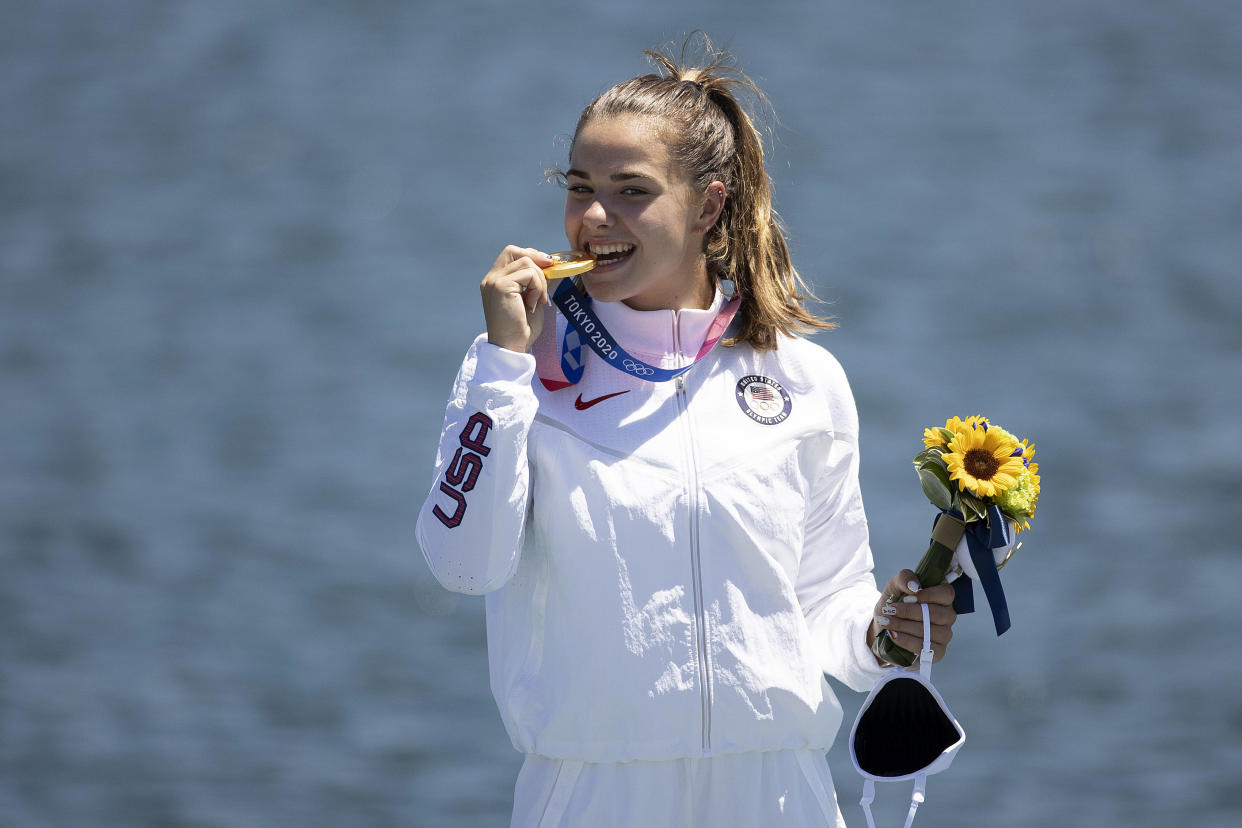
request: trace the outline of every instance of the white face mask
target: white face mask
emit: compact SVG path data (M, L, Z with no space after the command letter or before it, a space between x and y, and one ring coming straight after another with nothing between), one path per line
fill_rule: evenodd
M914 779L915 787L905 827L911 826L919 804L923 803L927 775L947 769L966 738L964 731L930 681L932 658L929 612L926 604L921 604L924 626L924 640L917 671L895 668L888 671L876 683L861 708L851 730L850 751L855 768L864 778L864 790L861 802L869 828L875 828L870 806L874 798L874 781L898 781Z

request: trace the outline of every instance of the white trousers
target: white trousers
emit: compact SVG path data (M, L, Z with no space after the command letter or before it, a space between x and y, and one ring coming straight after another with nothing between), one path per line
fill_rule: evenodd
M710 758L618 763L586 763L527 755L516 782L512 828L780 828L846 828L836 800L832 777L823 751L790 750L729 755Z

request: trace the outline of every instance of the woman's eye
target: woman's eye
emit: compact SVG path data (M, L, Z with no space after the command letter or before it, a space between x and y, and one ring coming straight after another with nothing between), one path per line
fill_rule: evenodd
M627 187L621 191L623 195L641 195L646 194L646 191L640 188L634 187Z
M570 184L567 188L568 191L572 193L590 193L590 188L583 184Z

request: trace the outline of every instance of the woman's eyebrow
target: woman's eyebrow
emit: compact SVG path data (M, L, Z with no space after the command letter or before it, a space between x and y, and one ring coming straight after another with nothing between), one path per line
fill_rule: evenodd
M648 179L653 177L646 174L635 172L619 172L609 176L610 180L615 181L623 181L641 178ZM577 177L588 181L592 178L587 172L572 168L566 172L566 177Z

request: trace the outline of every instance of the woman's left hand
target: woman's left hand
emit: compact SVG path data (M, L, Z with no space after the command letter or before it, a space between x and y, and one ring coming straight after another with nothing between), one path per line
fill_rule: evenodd
M952 606L955 594L951 583L920 590L914 571L906 569L894 576L885 587L875 608L873 621L868 630L867 642L869 647L881 631L887 630L899 646L917 654L923 647L923 626L921 604L927 604L931 626L930 636L935 662L942 658L953 635L952 627L958 615ZM888 596L896 596L893 603L887 603Z

